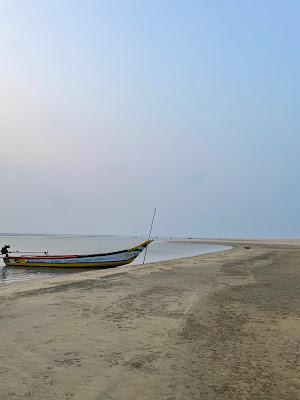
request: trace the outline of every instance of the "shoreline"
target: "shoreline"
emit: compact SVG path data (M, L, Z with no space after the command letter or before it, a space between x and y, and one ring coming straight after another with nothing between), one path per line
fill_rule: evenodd
M34 287L34 288L43 287L53 284L63 283L69 280L73 282L89 278L90 274L92 279L101 276L108 276L122 273L134 270L141 269L158 265L164 265L168 263L172 263L177 261L184 262L191 258L205 256L211 254L220 253L233 250L233 246L228 245L228 247L221 250L215 250L213 251L190 256L146 263L145 265L141 264L130 264L113 268L93 268L80 270L73 274L72 273L64 275L57 274L57 275L41 277L35 278L31 280L27 279L21 280L2 282L0 284L0 288L1 292L11 291L21 289L27 290L27 288ZM188 244L202 244L202 241L189 241ZM187 243L184 241L172 241L175 243ZM9 291L6 288L11 286ZM216 243L216 245L220 245L220 243ZM17 288L13 288L15 284ZM3 291L2 288L5 288Z
M299 284L300 280L300 241L262 241L190 240L190 242L231 245L235 247L223 251L157 263L119 267L113 270L96 270L83 272L79 275L15 282L0 286L0 310L2 346L0 350L0 383L2 390L0 399L43 399L56 398L80 400L113 399L209 399L298 399L300 388L299 372L300 316Z

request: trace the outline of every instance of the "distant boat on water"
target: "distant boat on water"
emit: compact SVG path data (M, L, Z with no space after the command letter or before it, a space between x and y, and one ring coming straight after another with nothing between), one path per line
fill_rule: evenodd
M102 268L115 267L131 263L153 240L149 240L129 249L114 252L97 254L77 255L48 255L48 254L36 256L34 255L21 255L19 256L9 255L9 253L16 253L18 252L9 251L10 246L4 246L1 251L5 263L7 267L46 267L50 268L54 267L65 268Z

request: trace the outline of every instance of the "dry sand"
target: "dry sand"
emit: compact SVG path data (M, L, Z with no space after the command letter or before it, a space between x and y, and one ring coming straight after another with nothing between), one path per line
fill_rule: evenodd
M0 285L0 330L1 334L0 371L0 399L81 399L85 400L176 399L250 399L300 399L300 242L277 241L249 242L251 249L245 250L246 242L218 241L216 243L233 244L234 250L142 266L122 267L111 270L86 272L75 276Z

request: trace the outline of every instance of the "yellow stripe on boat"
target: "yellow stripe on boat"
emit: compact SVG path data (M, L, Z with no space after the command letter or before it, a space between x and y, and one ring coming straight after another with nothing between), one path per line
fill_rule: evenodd
M61 263L56 263L58 264L50 263L17 263L7 264L15 268L21 267L22 268L27 267L29 268L34 267L53 268L51 267L62 268L83 268L108 267L125 265L131 263L136 257L123 261L113 261L109 262L87 263L65 263L67 264Z

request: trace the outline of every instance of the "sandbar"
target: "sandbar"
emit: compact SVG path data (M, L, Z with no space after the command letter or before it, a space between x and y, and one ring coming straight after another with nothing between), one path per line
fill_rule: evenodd
M37 400L52 399L95 400L220 399L224 400L245 399L291 399L300 399L300 241L270 241L206 240L205 242L234 246L231 250L141 266L128 266L107 270L90 271L63 277L5 284L0 286L0 400L31 399Z

